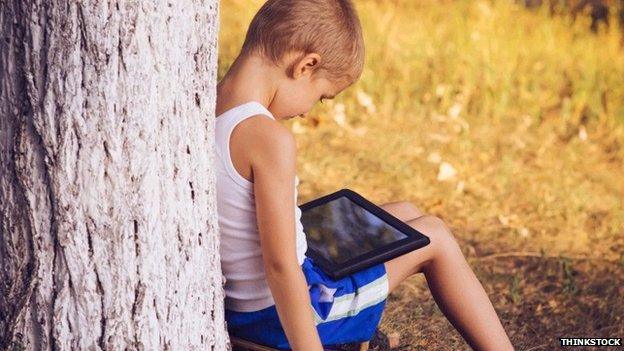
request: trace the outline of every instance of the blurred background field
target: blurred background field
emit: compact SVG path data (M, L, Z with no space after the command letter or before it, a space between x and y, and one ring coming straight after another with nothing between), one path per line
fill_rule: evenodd
M361 79L334 99L317 105L306 119L294 118L286 123L298 140L299 204L346 187L376 203L409 200L426 213L437 215L448 223L491 298L517 350L549 350L556 347L558 337L575 336L624 337L624 107L624 28L618 24L618 7L609 7L610 26L602 22L593 24L588 13L551 15L548 6L531 8L509 1L391 1L355 0L366 40L366 65ZM401 331L404 349L443 350L469 349L436 306L421 275L410 278L389 297L381 329ZM241 47L248 24L263 1L223 0L220 7L219 80L225 73Z

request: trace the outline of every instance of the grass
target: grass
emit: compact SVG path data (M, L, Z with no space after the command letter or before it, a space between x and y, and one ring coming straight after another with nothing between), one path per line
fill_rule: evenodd
M316 106L308 118L285 122L298 139L299 204L342 188L350 188L376 203L409 200L426 212L441 217L450 226L490 296L517 349L552 349L557 337L576 335L623 336L621 299L624 274L624 37L616 26L591 33L588 18L550 17L545 9L530 11L509 1L362 1L355 1L364 30L367 62L361 79L334 100ZM402 330L407 349L469 349L438 310L421 277L412 277L390 296L381 328ZM219 43L219 79L223 76L241 46L249 22L262 1L225 0L221 2L221 27Z

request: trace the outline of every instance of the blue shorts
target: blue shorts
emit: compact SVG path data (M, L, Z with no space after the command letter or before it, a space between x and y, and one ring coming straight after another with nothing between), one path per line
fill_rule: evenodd
M311 258L306 257L301 266L307 281L318 333L324 346L365 341L370 340L379 324L385 305L388 292L388 282L385 266L381 263L342 278L337 281L328 276L315 264ZM250 312L239 312L225 309L225 317L230 335L275 348L288 350L290 347L280 322L276 308L273 305L262 310Z

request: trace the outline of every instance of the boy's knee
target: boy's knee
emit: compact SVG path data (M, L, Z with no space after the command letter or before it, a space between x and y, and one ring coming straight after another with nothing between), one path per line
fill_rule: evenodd
M394 216L403 221L407 221L423 216L424 214L421 210L412 203L407 201L400 201L398 202L394 202L388 203L381 205L382 208Z
M424 214L420 209L411 202L407 201L402 202L402 206L404 206L405 210L405 211L411 213L414 217L412 218L415 218L423 216Z
M444 221L438 217L433 215L425 215L411 222L418 222L413 225L414 228L420 231L430 239L430 244L437 251L449 253L452 250L459 249L459 244L450 229Z

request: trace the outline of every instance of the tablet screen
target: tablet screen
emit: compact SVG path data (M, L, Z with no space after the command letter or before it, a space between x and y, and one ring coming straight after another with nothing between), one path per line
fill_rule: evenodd
M307 238L308 245L321 254L324 258L337 264L344 262L377 248L408 237L406 235L349 199L343 196L325 204L308 209L302 213L301 221Z

